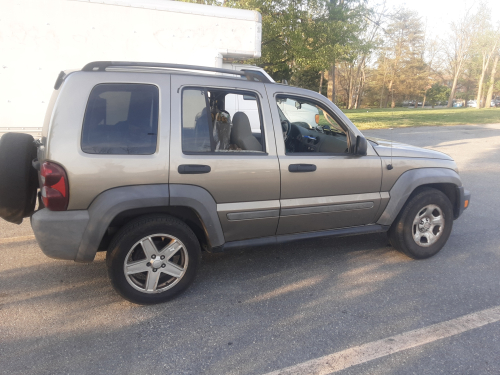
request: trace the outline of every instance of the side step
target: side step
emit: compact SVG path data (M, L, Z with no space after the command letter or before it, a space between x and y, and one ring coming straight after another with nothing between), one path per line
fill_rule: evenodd
M228 242L221 246L215 247L211 249L211 252L216 253L239 249L244 248L260 246L287 243L303 240L330 237L339 237L363 234L380 233L387 232L390 226L375 224L361 226L344 228L330 230L309 232L273 236Z

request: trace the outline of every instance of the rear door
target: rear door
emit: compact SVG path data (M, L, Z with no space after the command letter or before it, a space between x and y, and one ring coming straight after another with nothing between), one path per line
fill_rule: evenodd
M218 215L223 229L226 242L231 241L274 235L277 228L279 217L280 176L272 120L263 83L242 80L194 76L172 75L171 94L171 128L170 183L195 185L206 189L212 196L217 204ZM233 109L234 105L225 107L224 102L228 95L233 103L241 96L251 97L259 112L257 117L244 113L244 110ZM240 142L241 134L247 124L251 136L252 129L260 129L260 140L251 137L245 133L245 142ZM238 125L233 124L233 119L238 119ZM233 131L238 126L238 135Z

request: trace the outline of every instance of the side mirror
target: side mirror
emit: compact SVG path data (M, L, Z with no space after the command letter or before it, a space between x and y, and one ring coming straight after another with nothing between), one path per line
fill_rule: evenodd
M295 104L296 109L298 110L302 109L300 108L302 107L300 102L296 101Z
M356 138L356 142L355 155L365 156L367 153L367 141L365 137L361 136L357 136Z

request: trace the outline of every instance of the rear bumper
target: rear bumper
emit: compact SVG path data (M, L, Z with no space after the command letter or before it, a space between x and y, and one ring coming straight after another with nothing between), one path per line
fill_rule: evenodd
M468 207L470 203L471 195L470 191L464 189L463 185L462 187L457 187L457 198L454 209L454 218L457 219L461 216L464 210Z
M31 224L37 241L44 254L52 258L70 260L75 260L86 228L89 221L89 216L88 211L84 210L72 211L51 211L47 209L43 209L36 212L31 218Z

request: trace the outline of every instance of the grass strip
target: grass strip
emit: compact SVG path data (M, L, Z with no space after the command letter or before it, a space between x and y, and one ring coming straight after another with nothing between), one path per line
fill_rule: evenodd
M490 124L500 123L500 108L477 109L473 108L448 108L430 109L396 108L394 109L372 109L342 110L346 115L360 130L405 127L436 126L463 125Z

